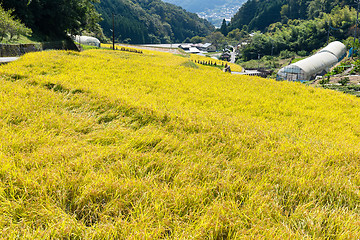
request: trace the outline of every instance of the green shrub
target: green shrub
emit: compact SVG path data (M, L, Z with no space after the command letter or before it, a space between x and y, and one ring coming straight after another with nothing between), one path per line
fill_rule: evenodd
M345 78L341 78L338 82L339 83L343 86L347 85L350 81L349 78L350 77L343 77Z
M284 59L294 57L295 55L295 53L288 50L284 50L280 52L280 58Z
M300 56L304 57L308 55L307 51L303 50L299 51L297 54Z
M323 77L320 81L319 83L322 85L328 84L330 81L330 77L329 76L326 78Z

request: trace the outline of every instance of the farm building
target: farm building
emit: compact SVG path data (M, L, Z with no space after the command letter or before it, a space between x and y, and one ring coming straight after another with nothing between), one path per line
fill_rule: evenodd
M346 56L346 46L340 42L336 41L331 43L327 46L314 55L310 57L289 65L279 70L277 76L277 80L300 81L305 81L314 79L318 75L322 75L329 71L331 67L332 67Z
M184 50L185 52L192 53L196 54L202 52L204 53L209 52L214 52L216 51L216 47L210 43L203 44L199 43L201 44L182 44L178 47Z
M202 45L202 47L201 45L199 49L203 51L212 52L216 52L216 46L210 43L206 43Z
M97 38L88 36L77 36L79 35L75 36L75 41L82 44L87 45L93 46L100 47L100 42Z
M184 50L185 51L189 51L192 46L191 44L182 44L178 47Z

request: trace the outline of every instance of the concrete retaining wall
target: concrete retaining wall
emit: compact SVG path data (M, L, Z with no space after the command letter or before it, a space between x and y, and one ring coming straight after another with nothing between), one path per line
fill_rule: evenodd
M20 56L26 53L40 51L53 49L58 50L70 50L79 51L79 50L76 44L69 40L64 40L62 41L46 42L35 44L17 44L13 45L7 44L0 44L0 57L13 57Z

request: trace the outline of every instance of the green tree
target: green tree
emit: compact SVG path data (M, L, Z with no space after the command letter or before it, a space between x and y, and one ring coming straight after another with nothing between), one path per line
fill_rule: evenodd
M188 37L182 42L185 43L191 43L191 39Z
M280 15L281 13L281 18L283 23L287 23L287 22L289 18L289 13L290 13L289 9L289 5L287 3L285 6L284 4L281 8Z
M227 23L225 19L224 18L222 24L220 28L220 31L225 37L228 33L228 27Z
M190 39L191 43L195 43L194 44L198 43L202 43L205 39L204 37L196 36Z
M28 28L13 16L13 11L9 10L10 11L5 11L2 7L0 4L0 40L3 41L3 39L8 35L11 41L15 36L19 37L21 35L30 35L32 31Z
M206 37L206 41L211 43L215 45L218 50L223 44L224 46L225 40L226 40L224 35L220 32L217 31L212 33Z

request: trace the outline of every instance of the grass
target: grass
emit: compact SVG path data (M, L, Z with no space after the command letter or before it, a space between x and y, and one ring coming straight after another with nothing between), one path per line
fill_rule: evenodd
M5 37L1 42L1 43L6 44L28 44L39 43L43 41L44 36L38 35L34 33L32 36L27 36L23 35L12 37L14 38L10 40L9 36Z
M358 97L360 97L360 86L358 85L351 84L342 86L343 85L337 84L329 84L322 86L326 89L329 89L339 91L348 94L354 95Z
M359 196L360 176L359 171L360 147L360 99L334 91L308 87L297 83L281 82L253 77L226 74L213 67L189 64L189 59L164 53L146 51L142 54L116 51L89 50L81 53L60 51L50 51L26 54L19 61L0 66L0 235L6 239L284 239L356 239L360 236Z
M302 60L306 58L304 57L298 57L300 58L295 58L290 62L293 64Z

